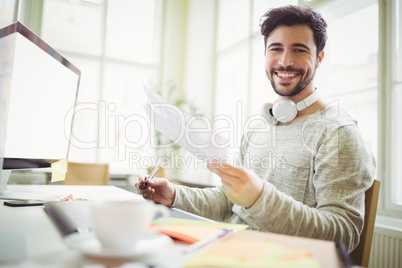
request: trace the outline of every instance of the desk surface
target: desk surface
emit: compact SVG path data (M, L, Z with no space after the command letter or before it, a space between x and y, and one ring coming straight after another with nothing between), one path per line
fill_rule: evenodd
M164 248L158 256L146 259L102 259L84 256L80 253L69 248L63 243L63 238L57 228L41 206L35 207L8 207L0 203L0 267L20 267L21 263L35 265L39 267L45 266L66 267L80 267L84 265L99 264L106 266L118 266L127 263L139 262L154 265L162 264L166 267L183 267L186 261L186 257L180 253L186 245L176 243L170 248ZM135 194L113 186L90 186L44 185L8 185L9 189L15 191L39 191L57 193L65 196L69 194L79 197L97 200L128 200L142 197ZM301 238L268 233L259 233L262 235L280 244L312 253L319 261L322 267L340 267L340 265L333 242ZM1 245L1 236L13 235L13 245ZM6 249L8 256L13 255L15 259L20 261L5 263L1 258Z

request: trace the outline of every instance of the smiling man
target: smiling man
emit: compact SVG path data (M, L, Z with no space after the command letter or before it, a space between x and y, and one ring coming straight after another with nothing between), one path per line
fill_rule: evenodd
M267 76L279 98L273 103L267 103L264 107L265 120L261 120L258 124L244 135L241 148L241 167L236 167L227 163L219 162L210 162L209 169L221 177L222 185L215 188L197 189L174 185L163 178L156 178L148 182L149 187L142 190L137 188L145 179L141 178L135 186L143 197L165 205L180 208L199 215L220 221L248 224L251 229L343 242L351 252L357 246L363 226L364 212L364 193L372 184L375 173L375 160L365 146L356 123L350 116L336 105L327 105L318 95L318 89L314 85L314 76L324 58L324 49L327 37L325 20L319 14L309 8L293 6L285 6L268 11L262 18L261 29L265 44L265 67ZM273 156L276 161L274 166L266 164Z
M271 82L272 87L278 95L285 96L294 96L306 90L311 94L313 89L312 84L316 70L324 57L324 51L318 53L314 42L312 30L307 25L287 26L282 26L277 27L270 35L267 45L266 54L266 73Z

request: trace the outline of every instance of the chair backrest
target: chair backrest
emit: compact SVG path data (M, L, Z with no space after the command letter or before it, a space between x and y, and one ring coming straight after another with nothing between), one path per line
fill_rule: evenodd
M374 180L373 185L366 191L365 196L365 209L364 226L360 237L360 241L358 245L350 255L353 264L364 267L368 267L370 255L372 240L374 229L375 220L377 211L378 197L379 199L380 181L378 180Z
M109 175L109 164L91 163L81 163L69 162L66 177L62 184L65 185L108 185L110 176Z

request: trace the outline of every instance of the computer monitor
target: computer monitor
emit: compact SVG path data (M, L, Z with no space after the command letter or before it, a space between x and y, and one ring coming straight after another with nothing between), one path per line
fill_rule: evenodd
M15 192L8 190L7 185L11 170L50 168L52 162L67 158L69 149L75 107L81 73L79 69L20 22L16 22L0 30L0 166L1 170L0 177L0 199L18 199L22 200L33 199L45 200L56 198L42 193L35 193Z

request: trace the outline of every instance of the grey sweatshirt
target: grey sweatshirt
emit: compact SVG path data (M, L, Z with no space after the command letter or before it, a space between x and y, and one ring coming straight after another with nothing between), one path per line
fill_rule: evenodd
M244 208L232 203L225 195L223 185L214 188L198 189L175 185L176 196L172 206L215 220L233 223L249 224L249 229L343 242L351 252L357 246L363 226L364 212L364 193L372 184L375 174L375 161L371 153L367 150L355 121L336 106L332 106L306 119L287 126L275 126L258 119L254 128L247 131L243 137L241 149L242 166L255 172L264 182L263 192L251 208Z

